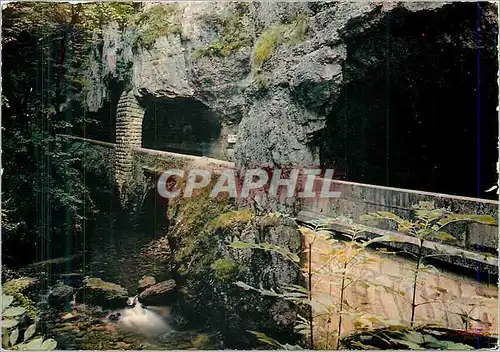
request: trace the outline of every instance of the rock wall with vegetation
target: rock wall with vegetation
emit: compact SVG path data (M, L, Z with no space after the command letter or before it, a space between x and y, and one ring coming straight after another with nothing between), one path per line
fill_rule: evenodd
M247 209L239 210L227 200L221 199L215 200L206 194L200 194L195 197L168 204L165 208L168 220L165 237L151 243L143 252L148 258L155 258L157 262L166 263L179 287L177 299L172 300L172 323L177 327L201 327L208 331L217 331L219 336L212 338L219 348L239 348L256 346L257 340L247 331L260 331L279 338L283 341L294 343L300 339L294 332L297 310L293 305L272 297L265 297L256 292L246 291L234 283L243 281L255 286L274 290L280 285L302 285L303 281L299 266L284 259L277 253L258 250L234 248L231 244L235 242L256 243L266 243L282 248L298 257L301 251L301 236L294 221L286 218L278 218L272 215L257 216Z
M127 82L136 96L144 99L145 106L150 98L172 100L187 98L200 101L217 114L223 126L222 140L229 133L237 134L236 161L243 165L266 163L277 164L319 164L318 134L324 127L343 86L353 77L351 72L346 78L347 43L349 39L383 24L389 14L396 13L405 16L414 13L428 14L451 11L456 5L444 2L436 3L359 3L339 2L317 3L277 3L243 2L232 3L186 2L187 3L147 4L121 28L115 23L103 31L103 45L90 60L92 87L88 94L89 108L98 109L109 95L101 84L107 78ZM363 74L363 64L368 58L360 58L359 74ZM494 14L495 7L484 9ZM487 19L481 26L491 26ZM467 45L458 41L452 45Z

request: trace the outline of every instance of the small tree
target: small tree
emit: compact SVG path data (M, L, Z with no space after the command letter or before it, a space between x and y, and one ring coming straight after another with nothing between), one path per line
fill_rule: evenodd
M333 312L339 316L338 326L336 330L337 340L334 348L339 348L343 315L359 318L363 315L357 310L346 311L345 291L356 283L363 282L364 285L369 285L363 278L363 274L353 275L354 267L378 260L374 256L368 255L364 248L374 243L392 240L388 237L375 238L369 241L362 241L359 234L363 231L350 220L345 218L331 219L310 222L308 226L298 226L304 237L306 246L304 252L308 253L308 263L306 267L300 267L300 257L282 248L266 243L255 243L233 242L230 247L242 249L257 249L279 253L279 254L299 267L308 281L307 288L295 285L290 285L268 290L251 286L239 281L235 284L246 290L252 290L258 292L262 295L284 299L300 306L308 308L309 312L308 320L299 315L295 329L307 338L311 349L315 348L314 330L320 327L315 325L314 319L325 314L330 316ZM350 241L344 242L335 240L330 229L331 221L344 221L351 226L352 230L345 235ZM317 283L327 280L330 289L327 295L327 302L313 297L313 276L317 277ZM280 345L274 340L259 332L252 332L260 341L277 347L285 345ZM312 256L314 252L327 259L319 268L312 268ZM331 283L335 277L340 283L338 298L331 295ZM313 243L320 238L329 244L326 249L315 248ZM329 324L327 324L326 338L328 346L329 330ZM287 349L293 347L286 345ZM314 315L314 311L319 314Z
M398 232L409 234L417 239L417 248L415 253L404 250L402 251L416 259L415 266L414 275L412 279L412 295L410 303L411 311L410 325L413 326L415 321L415 314L416 310L419 306L433 303L442 302L440 299L431 300L427 300L417 303L417 288L419 280L419 275L425 270L436 269L426 263L427 259L443 256L450 256L450 254L438 252L430 254L426 254L425 247L426 242L434 240L449 241L456 241L456 238L445 231L444 228L453 223L462 222L474 222L491 225L496 223L492 216L484 215L468 215L456 214L444 209L435 209L433 202L421 201L412 207L416 219L412 221L403 219L395 214L387 211L380 211L361 216L360 220L387 220L396 223ZM438 295L444 288L435 287Z

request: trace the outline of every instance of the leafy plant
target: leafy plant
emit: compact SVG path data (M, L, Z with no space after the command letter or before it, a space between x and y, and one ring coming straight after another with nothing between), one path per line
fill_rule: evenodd
M316 329L325 335L317 338L326 348L331 348L332 343L329 339L331 318L332 314L338 317L337 327L333 331L336 335L336 342L332 345L336 349L340 348L343 317L348 317L355 320L357 328L375 323L388 324L379 317L371 316L363 311L364 307L351 307L345 298L348 289L360 285L366 288L372 285L381 285L377 283L367 279L364 272L359 268L367 264L379 262L379 258L369 254L366 248L375 243L394 240L391 236L384 236L367 240L363 239L361 235L364 231L350 219L342 217L311 221L308 227L304 226L300 228L309 246L309 258L314 253L318 255L321 265L317 268L309 270L309 281L310 291L322 283L327 284L328 290L324 299L312 300L317 317L324 315L328 316L328 321L326 329ZM332 237L331 223L339 221L349 226L350 230L342 234L346 240L338 241ZM320 239L325 245L317 246L313 245ZM311 278L313 274L317 278L313 288ZM335 296L332 292L336 292Z
M2 347L6 349L21 350L54 350L57 346L57 342L52 339L48 339L44 340L43 337L38 337L35 335L37 327L36 323L29 326L25 329L22 338L22 342L18 342L21 336L19 327L18 326L22 317L27 311L22 307L12 305L15 297L7 295L2 295Z
M343 343L348 350L353 348L367 350L388 349L392 349L396 350L401 349L422 350L426 349L453 350L471 350L475 348L470 345L459 342L452 341L452 336L446 336L444 332L436 330L431 327L422 326L412 329L408 327L396 326L392 326L382 329L367 331L358 331L343 339Z
M258 249L277 253L300 268L303 274L308 279L308 288L295 285L289 285L268 289L254 287L240 281L234 283L241 288L257 292L263 295L286 300L301 307L308 307L309 315L307 319L299 315L295 329L309 340L310 349L313 349L319 340L314 338L314 331L321 328L314 323L315 318L327 314L335 313L340 316L337 330L337 342L336 346L338 349L341 332L342 315L349 315L353 317L360 317L359 312L346 312L344 293L350 286L364 280L362 275L354 276L350 273L355 266L375 260L372 256L368 256L364 248L376 242L389 241L390 237L376 238L369 241L360 242L358 238L359 230L355 230L349 235L350 241L344 244L334 240L328 226L329 222L336 219L328 219L310 223L310 227L304 226L298 227L305 239L306 247L305 252L308 252L308 265L304 269L300 265L301 260L299 256L285 249L266 243L254 243L234 242L229 246L240 249ZM317 283L326 280L331 283L334 278L340 279L340 286L338 290L340 297L333 297L331 293L331 285L326 300L313 296L313 286L312 279L314 275L318 277ZM313 253L326 258L326 262L319 268L312 268L312 257ZM317 249L312 245L319 237L329 243L326 250ZM266 338L260 340L274 346L278 346L272 339ZM327 339L330 331L326 331Z
M473 215L456 214L444 209L435 209L433 202L422 201L412 206L415 217L415 220L407 220L400 217L393 213L385 211L380 211L366 215L361 216L360 220L386 220L396 223L398 232L409 234L418 240L416 254L403 249L403 252L413 257L416 261L415 266L414 275L412 279L412 296L410 302L411 312L410 325L413 326L415 319L415 315L416 309L420 306L437 302L441 302L440 296L440 292L447 292L444 288L436 287L437 295L436 299L428 299L422 296L426 300L422 302L417 302L417 288L419 281L419 276L423 271L435 270L435 268L425 262L428 259L443 256L449 256L449 254L440 252L429 254L424 253L424 245L426 241L439 240L454 241L455 237L444 231L445 227L453 223L462 222L474 222L491 225L496 223L493 217L486 215Z

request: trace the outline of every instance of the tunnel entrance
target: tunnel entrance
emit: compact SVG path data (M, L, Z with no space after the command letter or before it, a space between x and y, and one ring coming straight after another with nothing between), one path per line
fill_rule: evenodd
M344 66L345 84L321 136L320 157L323 166L333 166L340 177L350 181L467 196L497 199L496 194L483 192L497 182L496 172L498 129L498 114L496 110L498 102L496 36L496 9L492 21L486 21L492 10L491 4L457 3L435 11L409 13L401 9L392 11L375 27L346 38L347 56ZM479 17L481 30L477 30Z
M204 156L221 159L221 145L220 140L221 126L219 121L215 114L206 106L197 100L189 99L177 99L175 100L160 100L148 103L143 122L142 145L145 148L199 156Z

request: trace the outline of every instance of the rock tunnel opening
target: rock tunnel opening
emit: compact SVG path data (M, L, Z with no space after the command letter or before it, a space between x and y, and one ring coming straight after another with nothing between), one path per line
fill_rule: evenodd
M220 141L221 125L216 115L205 104L193 99L170 99L168 100L156 100L149 103L148 102L143 122L142 145L145 148L199 156L205 156L215 158L220 158L221 152L221 145Z
M437 10L413 13L402 10L389 12L376 26L357 34L346 35L347 55L343 69L345 83L321 137L320 158L323 166L333 166L340 178L357 182L466 196L497 199L496 194L483 192L498 182L496 172L498 130L498 114L496 110L498 102L496 36L496 9L485 4L469 3L456 3Z

